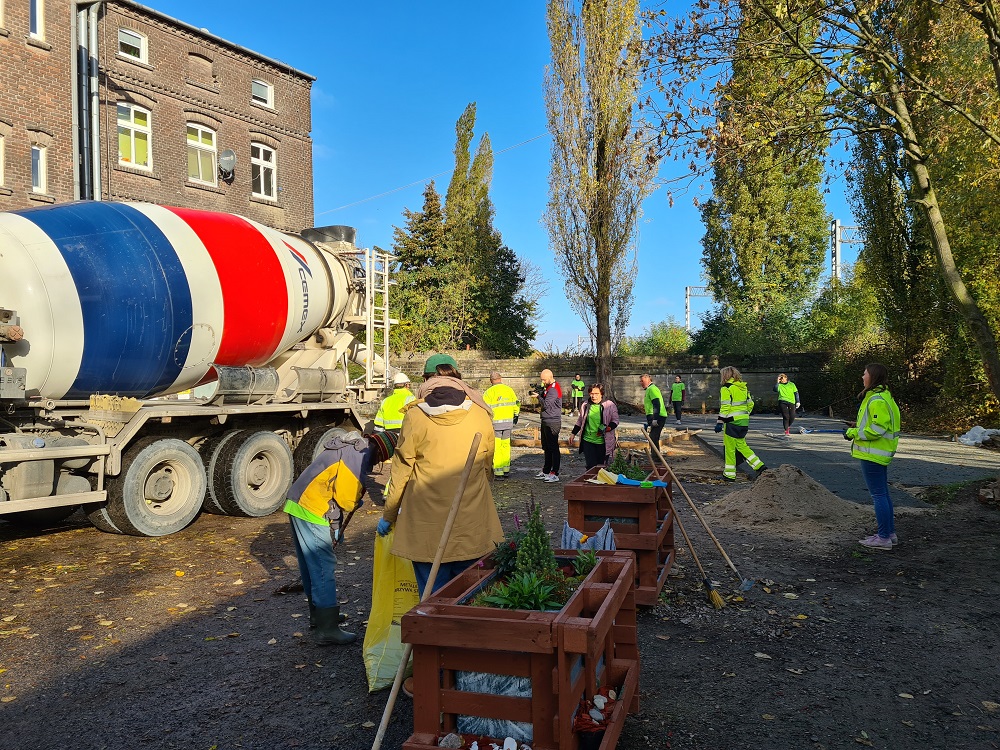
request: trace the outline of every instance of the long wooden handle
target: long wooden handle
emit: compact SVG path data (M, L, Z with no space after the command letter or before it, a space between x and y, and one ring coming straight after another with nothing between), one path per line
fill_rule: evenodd
M740 574L717 538L711 529L707 521L700 512L695 504L688 494L678 478L655 444L654 445L650 437L646 432L647 440L655 453L669 473L671 477L681 491L694 514L716 546L726 563L741 582L745 580Z
M703 580L707 578L706 574L694 548L685 530L682 522L673 505L669 494L666 494L667 503L674 521L677 525L683 537L684 541L694 560L699 570ZM652 460L652 456L647 447L647 453L650 457L650 462L653 467L653 471L658 480L661 476L655 466Z
M457 516L482 438L482 433L477 432L474 437L441 537L437 551L424 590L421 594L420 602L427 599L434 590L434 584L439 571L448 540ZM406 644L380 724L372 746L372 750L380 749L401 687L412 650L412 644Z

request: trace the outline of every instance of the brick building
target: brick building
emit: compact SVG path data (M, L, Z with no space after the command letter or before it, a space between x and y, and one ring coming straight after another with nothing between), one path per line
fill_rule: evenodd
M60 0L0 0L0 58L7 62L0 72L0 210L82 198L144 201L233 212L286 231L297 232L312 225L313 212L310 90L314 77L129 0L64 5Z

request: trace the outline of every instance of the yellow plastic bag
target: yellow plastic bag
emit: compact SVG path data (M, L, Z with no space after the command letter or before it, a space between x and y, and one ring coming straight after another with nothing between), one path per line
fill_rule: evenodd
M392 686L404 649L401 640L401 617L420 602L412 561L394 556L391 552L394 528L387 536L375 535L372 596L372 605L363 646L364 659L370 693Z

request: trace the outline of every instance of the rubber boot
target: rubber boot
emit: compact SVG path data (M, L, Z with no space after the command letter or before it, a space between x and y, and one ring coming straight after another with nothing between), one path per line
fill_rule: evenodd
M317 627L316 616L316 607L309 601L309 629L312 630ZM342 625L348 623L348 615L342 613L339 614L338 623Z
M314 637L314 642L319 646L336 645L344 645L352 643L357 639L356 634L341 630L339 623L340 617L339 606L329 608L319 608L315 610L316 626Z

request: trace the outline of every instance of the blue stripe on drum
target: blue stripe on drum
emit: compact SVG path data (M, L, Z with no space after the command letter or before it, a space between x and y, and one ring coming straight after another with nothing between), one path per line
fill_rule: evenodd
M83 202L20 212L22 216L36 224L58 247L75 283L83 314L84 345L80 368L66 398L78 398L99 392L144 398L168 388L177 378L187 357L192 323L192 301L188 282L175 250L159 228L148 217L128 205L100 202Z

